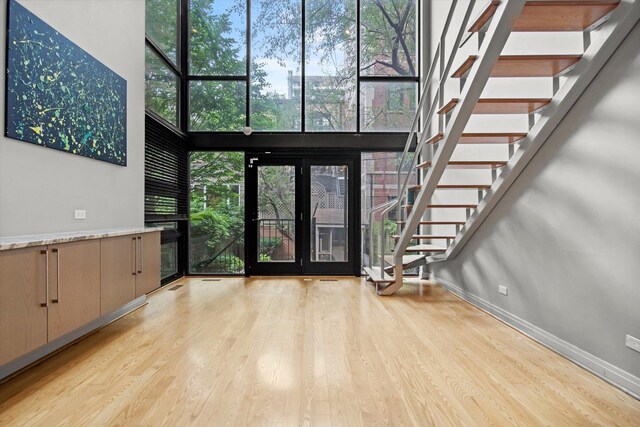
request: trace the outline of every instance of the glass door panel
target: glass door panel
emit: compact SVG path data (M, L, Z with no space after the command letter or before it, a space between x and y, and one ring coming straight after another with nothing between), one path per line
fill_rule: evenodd
M247 232L246 239L247 275L306 275L359 274L359 253L354 251L354 242L358 241L359 218L355 214L360 204L352 198L358 193L354 187L357 183L356 155L343 154L330 157L324 155L298 156L276 153L249 153L246 157L246 214Z
M258 212L257 223L258 232L257 259L258 263L296 263L296 165L265 165L257 167Z
M308 195L310 193L310 243L309 247L310 262L347 262L349 258L348 246L349 226L348 204L349 196L349 169L347 165L310 165L310 171Z
M303 165L304 185L304 195L303 222L304 230L303 265L305 274L354 274L354 230L353 226L355 217L353 200L354 188L354 162L352 157L338 155L330 158L324 156L306 159Z

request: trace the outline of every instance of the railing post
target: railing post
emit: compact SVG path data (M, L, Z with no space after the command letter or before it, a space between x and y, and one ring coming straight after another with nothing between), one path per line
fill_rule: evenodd
M374 245L374 236L373 229L374 231L373 223L374 225L373 219L375 211L376 210L372 209L369 214L369 254L368 265L371 269L373 267Z
M380 231L380 267L381 277L384 277L384 256L385 246L384 241L385 237L384 222L384 210L381 214L380 223L381 226Z

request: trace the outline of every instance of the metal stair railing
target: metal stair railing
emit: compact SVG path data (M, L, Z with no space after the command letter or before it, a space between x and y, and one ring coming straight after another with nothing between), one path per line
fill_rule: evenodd
M402 200L405 196L411 177L409 173L405 179L401 188L399 184L404 161L409 150L413 139L417 132L417 127L424 105L424 101L428 98L432 99L423 127L424 131L420 133L413 160L410 167L411 172L415 170L419 156L426 142L434 115L436 107L442 108L444 97L444 87L454 62L476 3L476 0L470 0L466 10L448 58L445 58L445 44L448 31L456 9L457 1L452 3L428 74L417 111L414 120L415 128L413 125L407 140L400 163L398 171L398 198ZM437 88L434 94L430 96L432 78L437 64L441 64ZM401 204L399 204L397 215L399 219L402 215Z
M428 132L419 132L419 128L429 130L438 103L441 108L445 81L454 61L467 25L477 0L470 0L452 49L447 60L445 52L445 41L452 23L459 0L453 0L448 12L444 27L426 78L421 89L419 101L398 167L397 176L397 197L395 201L389 202L376 206L369 212L370 236L370 247L369 266L373 268L372 261L374 257L373 214L382 210L380 221L381 261L380 270L384 272L384 224L387 214L394 205L397 209L396 218L400 221L403 217L402 212L402 202L406 199L407 189L413 175L416 171L417 162L427 140ZM416 135L418 136L414 155L401 188L402 176L404 165ZM430 96L434 73L438 64L440 64L438 86L433 96ZM422 112L426 104L427 98L431 100L424 125L420 126ZM399 221L399 233L403 228Z
M433 98L426 116L426 122L422 127L423 130L429 130L432 118L435 112L436 100L440 99L440 94L443 87L442 83L446 74L442 66L445 58L445 39L453 19L458 2L458 0L453 0L448 12L444 27L434 54L426 79L420 92L420 98L401 158L398 165L397 177L398 193L398 199L402 202L402 197L406 192L412 173L417 165L418 155L424 146L427 133L419 129L421 116L427 99ZM401 188L400 185L403 166L416 135L418 139L413 159L409 168L409 173L405 179ZM441 64L438 88L434 96L430 97L431 85L437 64ZM466 11L470 15L475 4L475 0L471 0ZM400 202L397 207L397 218L402 219L402 207ZM452 63L455 55L450 55L450 62Z
M397 178L398 195L393 204L396 208L396 217L399 221L403 218L402 211L402 202L406 200L407 190L413 176L416 171L417 162L427 140L428 132L419 132L420 128L424 130L429 130L437 107L442 107L444 85L451 69L462 40L465 30L474 8L476 0L470 0L465 11L464 16L451 51L447 58L445 43L459 0L453 0L448 12L440 39L435 51L426 79L420 92L421 96L418 105L402 155L398 163ZM384 223L387 215L390 210L389 203L374 207L370 213L370 241L373 242L373 213L383 210L380 216L381 265L379 269L384 270ZM403 182L402 178L405 163L416 135L418 136L414 155ZM433 79L438 64L440 64L437 89L431 94ZM420 126L421 118L427 99L431 100L424 124ZM370 243L370 261L373 257L373 244ZM404 231L400 221L398 222L399 232Z
M451 157L461 135L476 105L503 48L511 32L512 26L524 7L525 0L505 0L499 5L489 26L476 61L472 66L458 102L448 117L443 138L440 142L425 176L420 190L415 198L413 208L407 217L406 222L395 247L393 258L395 283L384 288L379 294L388 295L393 293L402 286L402 257L412 238L413 230L417 228L422 217ZM435 98L443 100L440 96L452 64L465 32L475 2L471 0L460 28L446 66L439 80ZM426 137L423 132L415 152L419 154ZM398 200L404 198L405 194L398 194ZM426 124L430 126L431 116L427 120ZM444 42L446 35L439 41Z

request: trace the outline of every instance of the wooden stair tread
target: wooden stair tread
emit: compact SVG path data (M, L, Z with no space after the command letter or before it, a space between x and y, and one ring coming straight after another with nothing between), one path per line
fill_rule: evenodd
M480 99L474 108L473 114L531 114L547 106L551 100L550 98L487 98ZM438 114L448 114L459 102L459 98L454 98L450 101L438 111Z
M620 0L537 0L527 1L522 12L514 22L513 32L532 32L547 31L551 32L570 31L582 31L595 25L619 5ZM469 32L478 32L487 24L498 8L500 1L494 0L488 5L470 27Z
M414 235L413 234L412 239L425 240L451 240L455 238L457 236L450 236L428 235ZM395 239L399 239L401 235L392 235L391 237Z
M420 221L421 226L422 225L463 225L467 222L463 221Z
M429 203L428 208L468 208L473 209L477 207L477 204L430 204ZM407 205L402 205L403 208L411 209L413 208L413 204L405 204Z
M393 277L389 276L385 271L381 272L379 267L363 267L367 275L369 280L375 283L392 283L395 281Z
M463 225L467 222L463 221L420 221L419 224L422 225ZM406 221L396 221L397 224L406 224Z
M512 144L527 136L527 133L463 133L457 144ZM444 138L444 133L438 133L425 142L428 144L435 144Z
M425 258L426 260L426 255L402 255L402 260L403 270L414 268L424 264ZM394 267L393 262L393 255L386 255L384 258L385 262L391 265L384 270L389 273L393 271Z
M468 160L463 161L449 161L446 168L459 169L497 169L502 167L506 165L508 161L496 160L487 161L483 160ZM431 167L431 161L426 161L417 165L417 169L422 169Z
M410 246L406 248L406 252L445 252L447 248L442 248L431 245L425 245L420 245Z
M465 189L486 190L491 188L491 184L438 184L436 189ZM407 189L410 191L420 190L423 185L415 185Z
M500 56L489 77L554 77L560 75L573 66L581 59L582 55L510 55L506 56ZM452 76L454 78L460 78L465 76L469 71L478 57L472 55L456 70Z
M477 206L477 204L431 204L427 206L429 207L427 208L462 208L475 209Z
M437 189L465 189L486 190L490 188L491 188L491 184L441 184L437 186Z

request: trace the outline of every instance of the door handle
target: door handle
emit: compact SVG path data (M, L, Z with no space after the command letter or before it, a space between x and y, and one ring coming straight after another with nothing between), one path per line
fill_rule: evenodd
M133 248L132 253L132 266L133 272L132 270L132 275L136 275L137 261L137 250L136 237L132 237L132 244Z
M60 256L59 249L55 248L51 250L55 254L56 258L56 299L52 299L51 302L56 304L59 303L60 299Z
M139 259L139 266L138 273L141 274L143 273L143 238L140 236L138 236L138 240L140 243L140 245L138 249Z
M41 250L41 254L45 256L45 302L40 304L41 307L46 308L48 307L49 295L49 269L48 250Z

